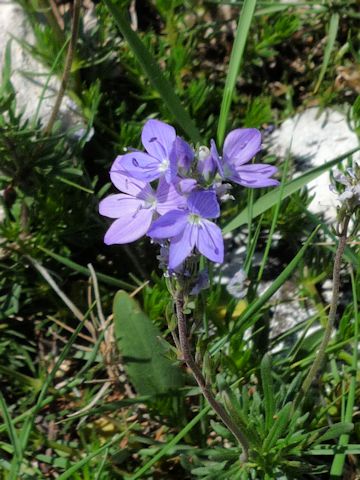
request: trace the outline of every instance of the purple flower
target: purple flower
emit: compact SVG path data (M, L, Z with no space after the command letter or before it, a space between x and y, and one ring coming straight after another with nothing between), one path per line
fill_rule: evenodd
M123 244L133 242L146 234L153 220L155 213L162 215L170 211L186 208L186 199L180 195L172 184L168 184L164 178L160 180L156 193L148 183L140 180L129 178L126 174L116 171L111 171L111 179L115 186L123 193L111 195L102 200L99 205L99 210L100 214L110 218L116 219L105 234L104 242L109 245L112 244Z
M170 239L169 258L169 269L176 269L191 253L196 245L199 252L214 262L223 262L224 251L224 247L222 235L220 228L208 219L219 217L220 213L219 205L214 191L199 191L197 190L190 193L188 200L188 211L170 211L155 221L148 232L149 236L156 239Z
M225 139L223 150L223 157L219 156L214 140L211 141L211 154L217 164L220 175L224 179L228 179L243 186L251 188L258 188L279 185L278 181L270 177L277 172L277 168L273 166L265 164L246 164L261 150L261 134L259 130L252 128L247 129L236 129L229 133Z
M131 152L118 157L114 162L113 169L127 172L131 177L145 181L150 182L164 176L169 183L176 176L177 170L177 164L175 144L176 136L176 131L172 126L157 120L151 119L146 122L143 128L141 137L143 146L145 147L147 153L138 151Z

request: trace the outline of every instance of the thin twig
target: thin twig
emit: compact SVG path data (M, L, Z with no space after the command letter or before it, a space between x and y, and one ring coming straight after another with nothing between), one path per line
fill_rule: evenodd
M64 70L60 86L56 100L51 114L48 122L43 132L46 137L51 131L53 127L57 117L66 89L68 81L70 76L73 59L74 58L75 48L78 36L79 27L79 23L81 4L81 0L74 0L74 9L72 21L71 34L70 41L65 61Z
M42 266L38 261L31 256L27 255L26 257L31 263L34 267L40 273L50 286L66 305L77 319L82 322L84 318L84 315L59 287L47 270L47 269ZM93 335L94 328L90 321L86 320L84 325L89 332Z
M186 322L186 317L184 313L184 294L181 290L176 292L175 301L176 314L178 322L179 340L183 359L192 373L205 398L220 418L225 425L232 433L238 441L241 446L243 451L242 460L247 462L249 446L249 443L245 435L233 421L224 408L215 398L201 371L201 370L192 357L190 345L188 340Z
M47 315L47 317L58 325L65 330L69 331L70 333L74 333L75 329L74 329L68 325L54 317L50 315ZM90 343L95 343L95 340L91 337L87 335L80 332L78 335L81 338L89 342Z
M333 272L333 281L331 302L330 307L327 325L326 325L323 338L319 348L318 353L301 387L299 392L294 401L294 407L298 406L305 397L322 364L325 357L327 347L330 340L335 321L339 297L340 285L340 275L342 260L347 241L347 235L350 218L348 215L344 221L342 230L339 234L339 239L334 261Z
M99 290L98 283L95 271L91 263L90 262L87 266L90 272L93 287L95 298L97 308L98 318L102 327L104 326L106 322L105 317L103 313L102 308L100 294Z

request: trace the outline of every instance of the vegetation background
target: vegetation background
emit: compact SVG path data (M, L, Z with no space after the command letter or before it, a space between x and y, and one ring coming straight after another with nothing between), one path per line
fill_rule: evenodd
M228 251L234 255L239 242L247 247L241 260L250 282L246 298L234 299L219 280L196 301L194 342L198 356L204 358L205 372L233 416L246 425L255 445L251 463L240 466L237 444L202 400L198 389L180 362L171 337L174 322L169 294L157 262L157 250L146 238L130 245L106 247L102 241L108 223L97 214L99 200L113 190L108 174L113 159L128 145L138 149L141 129L146 119L155 117L175 125L179 134L193 143L208 144L211 138L223 139L226 132L239 127L259 127L265 136L294 114L313 106L346 111L352 130L360 132L360 16L357 1L346 0L294 2L270 1L173 0L101 1L20 0L36 40L32 44L15 36L4 51L0 97L0 183L3 218L0 224L0 385L0 479L27 479L49 478L83 480L132 479L297 479L360 478L357 457L360 453L358 359L359 242L352 238L345 253L339 314L325 365L301 407L294 412L291 403L316 354L327 319L328 303L324 283L331 275L336 239L332 225L307 208L313 195L305 185L335 165L344 168L352 163L350 152L297 175L298 165L291 155L279 160L265 150L262 159L277 164L282 186L272 192L236 190L222 217ZM45 79L42 95L28 100L37 104L37 114L26 118L18 104L18 94L13 85L11 45L15 43L47 67L48 75L22 72L36 81ZM277 330L274 293L289 285L297 306L291 316L299 321ZM67 97L54 97L53 115L45 119L38 114L48 94L47 82L53 75L61 79ZM64 128L57 105L70 99L83 121Z

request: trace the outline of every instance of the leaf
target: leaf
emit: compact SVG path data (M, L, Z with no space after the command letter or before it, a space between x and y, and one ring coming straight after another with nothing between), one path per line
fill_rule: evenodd
M137 480L141 478L144 478L143 475L146 472L164 456L168 454L177 443L185 437L198 422L207 414L210 409L210 406L206 406L176 435L169 441L163 447L157 454L153 455L151 459L137 471L136 471L134 475L128 478L127 480Z
M273 417L275 408L275 404L274 399L275 395L273 385L271 367L271 358L269 354L265 354L262 359L260 367L262 386L264 396L265 418L265 426L267 431L269 431L271 426L274 422Z
M148 78L153 87L158 91L168 108L178 123L191 139L194 143L201 142L201 135L193 121L182 105L179 99L175 93L171 84L164 76L158 64L148 51L139 37L132 29L124 12L124 8L120 9L112 0L104 0L105 5L114 18L115 22L123 36L124 36L138 61Z
M321 68L318 80L315 87L314 92L315 93L318 91L325 75L330 59L332 51L334 47L337 35L339 24L339 20L340 18L339 13L333 13L330 19L329 25L328 36L326 46L324 52L323 62Z
M45 253L64 265L71 269L87 276L91 275L90 274L90 270L88 268L81 265L67 258L53 252L44 247L40 246L38 248ZM102 273L97 273L97 278L104 283L121 288L125 288L131 290L133 290L137 287L121 280Z
M344 434L348 433L352 431L354 427L354 424L350 422L340 422L333 425L322 435L314 442L314 446L320 443L325 442L331 439L337 438Z
M289 419L292 408L292 404L293 403L289 402L281 409L277 416L277 420L276 418L267 436L264 441L263 446L263 451L269 451L276 442L281 436L288 424Z
M256 0L245 0L242 8L235 38L231 54L228 72L224 89L218 124L217 138L219 146L222 145L224 139L229 112L240 67L248 35L256 4Z
M318 177L323 173L351 155L360 150L360 147L357 147L341 155L319 167L314 168L286 184L282 193L282 199L286 198L302 188L308 183ZM254 218L272 207L277 203L279 196L279 189L282 187L278 187L265 194L256 201L253 206L252 217ZM232 220L222 229L224 234L228 233L242 225L246 224L248 221L248 209L245 208Z
M141 395L154 395L180 388L183 384L182 375L180 369L176 366L166 357L167 349L158 339L161 335L158 329L141 309L136 301L123 291L119 291L115 296L113 309L114 313L115 332L118 348L122 355L129 376L137 392Z
M20 461L22 454L21 446L16 430L4 398L0 391L0 407L1 413L3 417L6 429L12 446L14 450L14 461Z
M107 451L109 447L117 443L125 436L135 423L129 427L126 431L114 436L111 440L104 445L99 448L80 460L75 463L66 471L58 477L57 476L58 480L65 480L69 478L74 478L73 475L76 472L81 468L86 465L94 458L102 453Z

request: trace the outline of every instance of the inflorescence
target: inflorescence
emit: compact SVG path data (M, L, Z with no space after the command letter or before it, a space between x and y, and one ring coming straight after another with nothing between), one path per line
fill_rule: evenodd
M272 177L277 171L276 167L266 164L248 163L261 150L261 135L259 130L251 128L233 130L227 136L224 143L222 155L219 155L215 142L211 140L210 149L204 145L195 149L177 135L173 127L160 121L152 119L147 121L142 130L142 143L146 151L132 151L116 158L110 170L111 181L121 193L108 196L100 202L99 210L100 214L115 220L106 233L104 240L106 244L123 244L132 242L146 235L161 245L162 257L165 255L168 270L176 270L195 250L214 262L223 263L224 253L224 245L221 230L213 220L219 218L220 214L219 200L225 200L232 197L227 193L231 186L228 181L250 188L276 186L279 182Z

